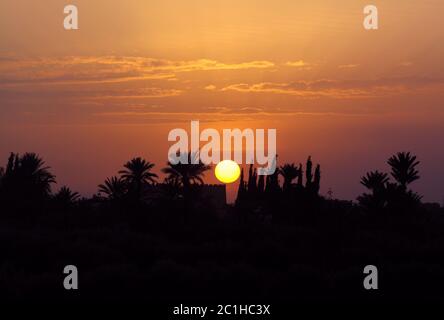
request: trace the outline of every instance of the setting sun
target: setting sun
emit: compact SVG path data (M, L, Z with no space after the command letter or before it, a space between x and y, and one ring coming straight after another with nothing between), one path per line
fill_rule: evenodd
M239 177L240 175L240 169L239 165L235 162L231 160L225 160L219 163L218 163L215 169L215 175L218 180L222 182L227 184L235 182Z

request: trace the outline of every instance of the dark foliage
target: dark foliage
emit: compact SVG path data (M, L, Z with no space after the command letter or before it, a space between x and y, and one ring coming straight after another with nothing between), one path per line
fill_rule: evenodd
M0 171L0 192L2 211L0 218L0 297L6 301L97 302L101 301L160 302L209 302L224 303L229 296L230 303L250 301L279 302L393 301L409 299L443 299L444 271L441 264L444 253L443 213L441 207L427 205L407 186L420 175L415 169L417 161L407 154L390 162L396 182L390 182L388 175L377 171L368 173L360 182L371 191L359 198L360 204L322 197L319 193L321 170L319 164L314 168L310 157L305 166L284 165L271 176L259 177L254 167L249 167L248 178L242 172L236 205L219 207L203 196L202 178L208 167L198 163L195 167L168 164L164 171L168 175L165 183L155 185L150 163L142 159L127 163L120 176L108 178L99 188L99 196L81 200L77 194L65 186L52 196L51 189L54 177L38 156L30 154L22 156L12 154L4 170ZM362 289L363 267L372 263L381 269L382 294L370 294ZM81 295L63 289L63 266L75 264L79 270ZM181 215L185 208L190 214L184 222ZM139 203L134 204L134 189ZM285 178L283 183L279 183L279 174Z
M415 214L420 206L422 196L407 188L409 184L419 179L419 173L416 168L420 161L416 161L416 156L412 156L409 152L399 152L396 156L392 156L387 162L391 167L392 176L396 182L392 183L386 173L382 173L378 171L370 172L361 178L361 184L371 191L371 195L365 193L358 198L359 202L364 209L372 213L380 216L402 214Z
M394 179L399 183L402 188L406 189L407 185L419 179L419 173L416 168L420 162L416 160L416 156L411 155L410 152L399 152L396 156L392 156L387 162L391 167L392 170L391 173Z

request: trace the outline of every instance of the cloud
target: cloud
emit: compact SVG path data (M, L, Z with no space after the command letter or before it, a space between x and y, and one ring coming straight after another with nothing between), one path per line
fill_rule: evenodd
M261 93L282 94L303 97L318 97L325 96L338 97L362 95L366 92L356 89L335 88L334 81L328 80L319 80L311 82L300 81L289 83L276 83L266 82L254 84L236 84L228 86L222 89L222 91L234 91L248 93Z
M143 123L152 122L170 123L181 122L190 122L190 114L193 118L197 118L203 122L227 122L232 121L236 122L243 121L247 121L268 120L272 117L289 118L287 117L304 115L317 116L343 114L339 111L314 110L309 112L302 110L302 108L286 107L283 108L270 106L266 107L247 107L224 106L220 107L204 107L192 111L188 110L178 111L171 108L165 108L156 110L145 107L137 108L132 110L118 111L104 111L96 112L92 115L101 121L122 122L128 123L137 122Z
M299 61L289 61L285 63L286 66L291 67L297 68L305 70L310 70L315 65L311 64L310 64L302 60L297 60Z
M351 69L356 68L360 66L359 64L347 64L343 65L339 65L338 68L341 69Z
M237 63L225 63L215 60L203 59L184 61L176 61L143 57L113 56L72 56L60 58L43 58L3 59L0 68L0 86L13 86L27 84L81 84L126 82L140 80L146 80L175 79L178 73L205 71L232 70L265 69L274 67L274 63L267 61L253 61Z
M217 89L215 85L207 85L204 89L206 90L213 91Z
M300 60L296 61L290 62L292 61L290 61L286 63L287 66L298 67L303 67L307 65L303 60Z
M297 81L289 83L281 83L265 82L253 84L240 83L227 86L221 89L221 91L233 91L247 93L265 93L291 95L296 96L309 98L318 97L345 98L360 98L382 96L392 94L397 94L416 89L420 89L437 85L444 85L444 79L425 78L417 77L409 78L387 78L372 80L337 80L323 79L312 81Z
M139 88L137 89L128 89L112 92L107 95L103 95L101 94L90 98L99 100L114 99L133 99L156 98L160 98L178 96L180 95L185 91L176 89L152 88Z

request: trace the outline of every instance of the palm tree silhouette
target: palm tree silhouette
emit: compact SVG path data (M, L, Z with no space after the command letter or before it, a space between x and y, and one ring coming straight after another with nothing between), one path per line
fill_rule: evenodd
M60 188L60 189L54 196L53 198L56 205L62 207L60 208L67 209L73 207L80 197L79 193L75 192L74 192L69 188L65 186L64 186Z
M180 163L174 164L169 161L166 167L161 170L167 175L165 181L170 183L171 185L175 185L178 189L179 194L181 189L183 197L184 203L183 217L185 222L187 221L189 212L191 207L192 189L193 184L204 184L203 178L206 171L210 169L211 167L201 162L200 159L196 164L196 161L191 161L192 159L196 159L196 154L187 153L188 163Z
M119 200L123 199L126 194L127 190L127 186L125 181L118 177L114 176L106 179L104 183L99 185L99 193L102 193L106 195L108 199L113 201L115 200Z
M39 193L37 194L48 196L51 192L51 184L56 182L55 180L55 176L49 172L50 167L46 166L44 160L34 153L26 153L22 156L17 158L13 171L16 176L19 180L21 185L29 191Z
M407 189L408 184L419 179L419 173L416 167L420 162L416 160L417 158L409 152L400 152L390 158L387 162L391 167L391 174L397 183L391 183L387 174L377 171L368 172L366 176L362 177L360 183L373 192L371 195L365 193L358 197L361 206L368 209L387 209L393 213L406 211L420 204L422 196L412 191Z
M299 170L297 166L293 163L291 164L285 164L279 168L279 173L284 179L283 188L284 192L290 190L292 184L293 183L291 182L299 176Z
M392 171L391 174L396 181L400 184L404 191L407 189L407 185L415 181L420 178L418 174L419 173L416 169L416 167L420 162L418 161L416 156L410 154L410 152L400 152L390 158L387 163L391 166Z
M377 169L376 171L368 172L365 177L364 175L361 179L360 183L367 188L373 192L373 194L374 194L384 189L389 179L388 175L385 173L379 172Z
M21 156L15 153L11 153L8 159L6 169L2 172L0 181L1 191L0 195L3 201L12 207L25 209L31 206L38 207L46 202L50 198L51 190L51 184L55 183L55 176L50 172L50 168L46 166L44 160L34 153L26 153Z
M166 181L174 182L174 184L183 188L184 195L188 195L190 191L192 184L202 184L204 183L203 179L205 172L211 168L211 166L206 165L200 161L196 164L192 164L191 158L196 156L189 153L187 155L188 160L188 164L180 163L175 164L168 162L166 167L162 169L163 173L167 174Z
M72 204L78 200L79 200L80 196L78 192L73 192L69 187L65 186L64 186L60 188L60 190L54 195L54 199L59 202L67 205Z
M134 197L138 200L140 200L142 195L142 189L145 184L151 184L155 183L158 176L154 173L150 171L154 168L154 164L149 162L144 159L137 157L127 162L124 166L127 169L119 171L122 176L122 178L127 184L129 188L129 191L133 192Z
M372 194L365 193L359 196L358 200L362 207L371 210L384 208L387 204L390 184L388 175L377 170L375 171L368 172L365 176L361 177L360 183L368 189L371 190Z

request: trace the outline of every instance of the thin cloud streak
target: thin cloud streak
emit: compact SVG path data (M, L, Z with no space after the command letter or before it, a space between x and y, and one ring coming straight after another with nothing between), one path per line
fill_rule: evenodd
M312 81L299 81L288 83L282 83L266 82L251 84L241 83L227 86L221 89L221 91L235 91L245 93L265 93L289 95L310 98L317 97L346 98L367 98L404 93L416 89L420 89L444 85L444 79L435 78L431 78L409 77L411 78L390 78L371 80L358 80L354 81L348 80L340 80L324 79Z
M232 70L264 69L273 68L275 64L269 61L253 61L237 63L224 63L216 60L204 59L185 61L175 61L142 57L125 57L106 56L102 57L73 57L55 58L17 59L2 60L0 67L0 87L27 84L81 84L126 82L130 81L154 79L172 79L179 73L205 71Z

